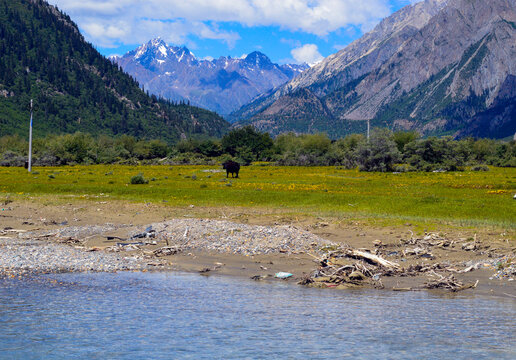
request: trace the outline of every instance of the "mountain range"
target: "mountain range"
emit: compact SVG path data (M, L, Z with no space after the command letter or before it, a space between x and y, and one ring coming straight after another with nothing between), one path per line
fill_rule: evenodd
M505 138L516 133L516 0L427 0L403 8L384 20L371 31L345 48L276 89L259 97L229 116L240 125L251 124L261 130L276 134L289 131L301 133L326 132L334 138L353 132L365 130L367 119L373 125L396 129L415 130L425 134Z
M197 59L194 54L185 47L168 46L161 38L156 38L120 57L112 57L111 60L118 64L128 73L132 76L150 93L168 99L176 101L188 101L192 104L226 115L238 109L256 97L287 82L310 67L306 64L299 65L295 64L280 65L275 64L264 54L260 52L253 52L241 58L221 57L217 59Z
M101 134L112 135L125 134L148 139L161 139L171 142L190 136L220 136L227 131L229 124L217 114L203 109L182 104L175 104L146 94L135 80L95 50L92 45L85 41L78 28L67 15L42 0L0 0L0 136L16 134L26 136L28 132L30 99L34 99L34 134L39 136L80 131L96 135Z
M141 138L160 138L170 142L189 136L222 136L230 124L214 112L185 104L190 103L215 110L240 126L250 124L273 135L290 131L301 133L326 132L333 138L365 130L367 121L373 126L417 131L425 135L445 135L502 138L512 137L516 131L516 2L512 0L428 0L407 6L384 20L371 31L342 50L312 67L305 65L276 65L262 53L254 52L242 58L221 57L215 60L199 60L186 47L171 47L160 39L155 39L112 62L101 55L87 42L69 17L43 0L0 0L0 135L27 134L30 98L35 102L35 134L40 135L80 131L108 135L128 134ZM153 95L148 96L142 87Z

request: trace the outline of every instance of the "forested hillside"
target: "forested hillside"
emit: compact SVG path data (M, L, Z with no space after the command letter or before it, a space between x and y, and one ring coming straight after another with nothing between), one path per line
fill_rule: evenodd
M101 55L85 40L69 17L44 1L38 0L0 0L0 135L17 134L27 134L29 122L29 105L31 97L35 103L34 132L37 137L52 133L70 133L78 131L94 134L105 134L109 135L126 134L142 138L158 138L172 143L184 135L188 136L195 135L221 136L229 125L219 116L212 112L183 104L176 104L145 94L139 87L138 83Z

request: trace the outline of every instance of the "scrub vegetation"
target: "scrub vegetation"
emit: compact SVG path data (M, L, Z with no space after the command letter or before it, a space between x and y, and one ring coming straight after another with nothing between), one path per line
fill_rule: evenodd
M379 128L374 129L369 140L360 134L354 134L333 141L325 134L283 134L273 139L268 133L262 133L249 126L232 130L221 138L202 139L190 138L171 144L158 140L146 140L127 135L116 137L101 136L97 137L84 133L53 135L35 139L33 162L35 166L75 165L82 164L181 165L212 165L235 159L243 166L258 161L273 162L278 165L299 166L340 166L350 169L359 168L363 171L397 172L418 171L458 171L470 166L482 165L516 167L516 142L469 138L456 140L451 137L440 137L420 138L417 132L393 132ZM0 166L23 166L27 156L28 145L26 140L16 136L0 136Z

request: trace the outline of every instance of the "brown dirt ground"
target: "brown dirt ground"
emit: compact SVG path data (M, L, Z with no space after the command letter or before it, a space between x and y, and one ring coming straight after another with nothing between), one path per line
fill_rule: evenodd
M59 228L64 221L69 226L99 225L108 223L132 225L138 227L170 219L186 217L211 218L251 224L266 225L293 224L336 243L344 243L355 248L374 249L373 241L380 240L387 249L400 250L406 247L400 245L400 239L409 239L412 235L422 237L410 223L400 226L376 226L348 219L342 220L333 218L299 217L286 214L280 210L224 208L207 208L191 207L175 208L153 204L138 204L116 201L41 201L17 200L11 203L0 205L0 230L7 228L26 230L38 230ZM157 264L156 269L198 272L207 268L211 270L203 275L223 275L249 278L256 275L269 276L265 281L282 281L273 278L273 274L279 271L285 271L295 274L288 282L295 282L318 267L318 261L309 254L285 254L249 256L191 251L148 261ZM413 258L406 258L404 262L395 257L389 259L405 266L418 263L430 264L444 262L458 263L471 260L478 261L499 255L516 255L516 241L513 233L508 234L501 230L484 228L462 229L445 226L438 233L455 242L457 246L444 249L432 248L433 259ZM461 281L472 282L479 280L479 286L473 290L466 290L461 293L491 295L516 298L516 281L498 280L489 280L495 269L483 269L455 276ZM428 279L425 275L417 277L382 277L386 289L413 287L421 284ZM99 236L91 238L84 244L88 247L101 249L115 244L104 237ZM460 243L474 237L481 248L477 251L462 251ZM123 228L108 234L127 238L128 229ZM152 250L166 244L159 244L154 246L148 246L146 250Z

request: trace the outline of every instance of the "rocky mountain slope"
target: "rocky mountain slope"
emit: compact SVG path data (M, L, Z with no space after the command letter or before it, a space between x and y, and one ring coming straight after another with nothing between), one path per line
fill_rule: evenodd
M111 59L117 63L128 73L134 77L152 94L176 101L183 100L225 115L237 109L259 95L283 84L307 69L309 65L278 65L273 63L264 53L256 52L249 54L244 58L221 57L213 60L199 60L185 47L168 46L162 39L156 38L121 57L115 57Z
M326 131L334 137L365 129L365 120L370 120L372 125L417 130L425 134L453 134L459 136L469 135L501 138L513 135L516 131L514 80L516 73L516 2L512 0L427 0L404 8L384 20L368 34L276 90L255 100L231 115L244 123L250 123L262 130L278 133L286 131L307 132Z
M34 99L35 108L34 121L34 132L36 136L82 131L96 135L101 134L111 135L126 134L142 138L158 138L172 142L189 135L221 136L230 125L216 113L186 105L175 105L157 98L147 96L139 87L137 82L101 55L85 40L69 17L43 0L0 0L0 136L13 134L28 135L30 99Z

